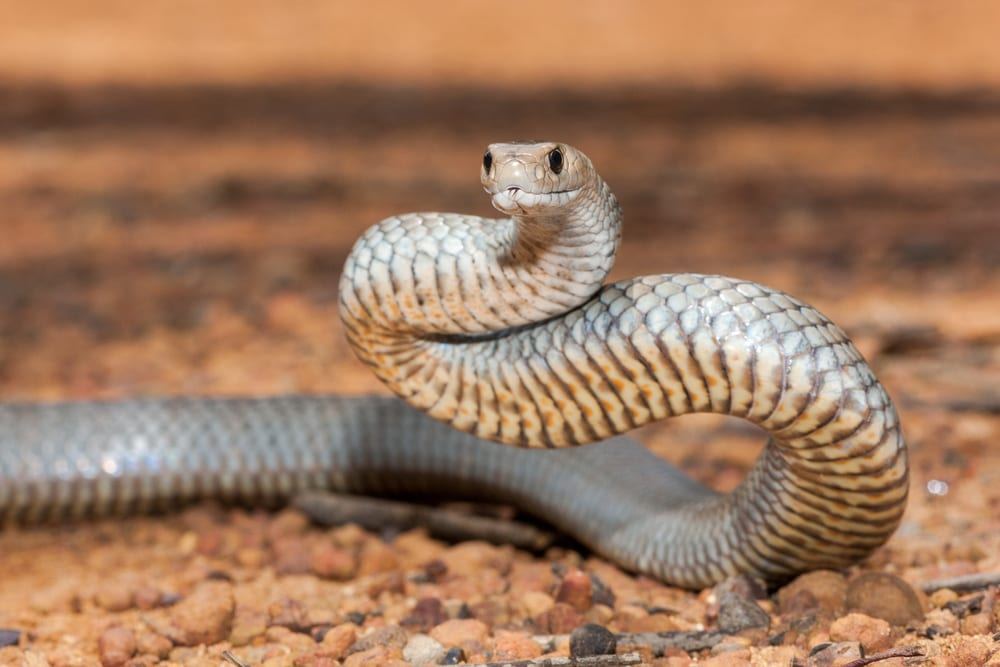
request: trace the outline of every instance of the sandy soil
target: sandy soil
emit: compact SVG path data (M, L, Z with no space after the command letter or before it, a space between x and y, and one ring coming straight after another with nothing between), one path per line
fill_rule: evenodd
M431 2L417 15L377 1L349 15L340 5L303 3L294 14L265 4L234 12L230 4L108 4L100 13L79 2L16 7L20 22L0 22L0 397L24 400L162 394L262 394L301 391L383 391L345 347L336 313L335 285L346 251L363 228L389 214L411 210L490 212L476 180L481 147L509 137L556 137L585 149L618 194L628 221L616 276L691 270L739 275L779 287L819 306L857 340L901 409L913 461L912 501L902 528L862 569L894 572L914 584L942 576L1000 570L1000 307L1000 109L996 45L983 46L995 5L847 5L835 16L827 3L791 3L744 14L711 3L702 11L657 5L655 20L639 12L609 17L595 2L577 11L537 6L528 32L467 28L493 20L494 10L473 4L440 25ZM397 653L346 656L348 640L380 629L387 646L425 632L482 660L531 654L532 635L566 632L587 619L620 631L715 628L717 592L685 593L625 574L570 547L534 555L475 544L448 546L412 532L398 538L306 527L295 514L264 515L202 508L180 516L0 533L0 628L21 629L20 648L0 649L0 664L115 664L131 632L133 663L218 664L221 650L233 646L250 664L387 664ZM654 426L639 434L654 450L719 488L732 488L758 452L758 435L724 419L696 418ZM1000 610L990 589L975 612L942 593L925 604L926 615L869 648L918 645L940 664L982 664L994 650ZM825 640L852 636L830 625L845 609L836 608L808 629L780 635L804 615L776 598L761 603L773 620L771 632L733 636L715 664L786 664ZM233 608L179 629L199 609L172 610L198 596L233 600ZM573 597L579 570L612 588L615 600ZM570 61L564 52L607 28L609 45ZM432 629L456 620L478 620L477 627ZM677 651L660 664L687 665ZM661 75L670 85L639 85Z

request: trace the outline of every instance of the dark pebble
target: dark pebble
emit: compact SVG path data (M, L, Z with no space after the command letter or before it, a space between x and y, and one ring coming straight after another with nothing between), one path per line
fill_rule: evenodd
M982 604L984 599L984 595L979 595L971 598L955 600L945 604L945 608L950 611L958 618L962 618L967 615L971 614L978 613L982 610Z
M596 624L586 624L573 630L569 639L570 655L575 658L615 654L617 646L616 636L603 626Z
M346 613L346 619L351 622L357 625L363 625L366 617L364 613L356 611Z
M727 634L736 634L744 630L760 628L766 629L770 627L770 616L752 599L743 596L733 591L725 591L719 598L718 626L721 631Z
M436 559L431 561L424 566L424 573L431 582L441 582L448 573L447 565L439 559Z
M10 646L18 645L22 631L14 629L4 629L0 628L0 648Z
M780 646L785 640L788 635L788 631L784 630L773 635L768 638L768 644L772 646Z
M411 627L423 632L427 632L432 628L448 620L448 614L442 602L438 598L428 597L418 600L410 615L403 619L401 624L406 627Z
M602 604L612 608L615 606L616 599L612 590L594 573L589 574L592 585L592 602L595 604Z
M465 657L463 649L458 647L454 647L449 649L439 661L438 664L443 665L453 665L458 664L464 661Z
M833 644L830 642L822 642L812 647L809 652L809 656L812 656L826 649Z
M933 639L940 636L946 636L954 633L950 630L939 625L928 625L921 633L921 635L929 639Z

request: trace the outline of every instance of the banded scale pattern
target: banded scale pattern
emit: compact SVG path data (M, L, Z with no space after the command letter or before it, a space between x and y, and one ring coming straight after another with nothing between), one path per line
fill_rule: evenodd
M744 484L730 496L696 503L628 531L616 558L642 571L654 571L667 580L691 585L713 581L740 570L775 578L811 568L840 566L860 558L885 541L899 523L907 496L908 463L898 418L888 396L845 333L816 310L779 291L730 277L689 274L647 276L595 288L595 273L607 272L621 228L621 213L608 188L579 151L559 144L491 145L491 167L481 177L497 208L513 215L499 220L436 214L391 218L375 226L359 241L348 260L341 282L342 315L354 350L396 394L433 417L479 437L526 447L559 447L595 442L662 418L700 412L736 415L769 432L770 443ZM545 181L532 191L532 182L554 150L567 153L585 176L573 175L574 189ZM545 305L534 322L525 322L525 302ZM634 546L656 533L642 550Z

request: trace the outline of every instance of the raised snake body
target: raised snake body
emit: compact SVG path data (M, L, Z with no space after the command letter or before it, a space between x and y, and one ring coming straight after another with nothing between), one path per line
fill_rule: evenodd
M209 496L246 500L283 499L307 488L331 488L363 492L448 491L512 502L552 522L618 563L680 585L703 587L740 571L775 580L812 568L842 566L865 556L889 537L900 520L907 496L907 456L895 410L880 383L843 332L818 312L781 292L745 280L692 274L650 276L604 285L622 231L619 204L584 154L562 143L492 144L485 155L481 179L496 208L512 216L497 220L457 214L425 213L392 217L370 228L353 248L341 278L341 314L353 349L397 395L454 429L436 424L398 401L383 398L293 397L248 400L182 399L43 405L0 405L0 515L28 520L177 504L180 500ZM630 440L612 437L658 418L708 411L742 417L770 432L770 441L746 480L733 493L721 496L695 483ZM613 439L571 450L539 451L498 447L479 438L532 448L553 448Z

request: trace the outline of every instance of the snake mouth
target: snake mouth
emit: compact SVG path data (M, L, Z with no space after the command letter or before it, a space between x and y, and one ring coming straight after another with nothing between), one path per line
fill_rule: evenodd
M543 192L534 192L526 190L519 186L509 186L505 189L490 193L493 206L499 211L509 214L527 214L532 208L539 207L552 208L566 205L573 201L582 188L576 188Z

